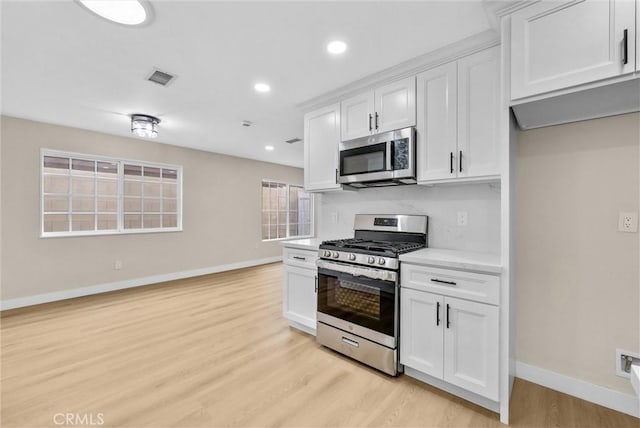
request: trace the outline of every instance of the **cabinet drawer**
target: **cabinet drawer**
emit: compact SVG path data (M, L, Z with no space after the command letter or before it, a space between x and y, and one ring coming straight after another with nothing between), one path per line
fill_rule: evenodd
M402 288L407 288L441 294L442 295L456 297L495 305L499 305L499 288L500 280L497 276L418 265L402 263L400 280Z
M283 262L288 265L297 266L307 268L316 269L317 251L313 250L307 250L288 248L284 248L283 255Z

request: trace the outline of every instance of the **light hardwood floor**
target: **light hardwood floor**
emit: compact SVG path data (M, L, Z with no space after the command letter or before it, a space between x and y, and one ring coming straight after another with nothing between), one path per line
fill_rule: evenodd
M500 427L498 415L405 376L394 379L316 345L314 338L289 327L281 315L281 263L262 266L5 312L2 318L1 377L2 427L56 426L53 417L58 413L92 414L95 423L101 414L105 426L180 426L207 427L228 426L259 427L363 426ZM518 379L512 398L512 426L517 427L640 427L640 420Z

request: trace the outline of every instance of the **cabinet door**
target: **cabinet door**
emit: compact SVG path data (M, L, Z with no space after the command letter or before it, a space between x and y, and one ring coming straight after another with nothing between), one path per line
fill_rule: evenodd
M316 283L316 270L296 267L284 265L283 309L283 315L288 319L314 329L316 328L316 316L317 300L315 287Z
M384 132L412 126L416 125L416 109L415 94L416 88L414 76L379 87L375 89L375 112L378 116L374 118L374 127L376 132Z
M635 7L634 0L574 0L570 1L540 2L515 12L511 15L511 98L516 99L632 72L635 67ZM627 29L627 63L624 65L623 38Z
M343 142L351 139L367 136L371 134L373 130L374 98L374 91L367 91L367 92L357 95L341 102L341 138Z
M500 175L500 148L499 139L500 79L500 52L499 47L495 47L458 60L458 150L455 155L456 163L457 177L476 177Z
M444 380L475 393L496 401L499 399L499 341L498 307L449 297L445 297L444 362Z
M338 155L340 136L340 104L334 104L306 114L304 120L304 166L305 190L312 191L340 189L337 179Z
M439 295L401 288L400 359L402 364L438 378L443 379L443 330L444 318L443 297Z
M455 171L451 157L457 150L457 63L453 62L424 72L417 76L417 178L418 182L437 179L445 179L455 177Z

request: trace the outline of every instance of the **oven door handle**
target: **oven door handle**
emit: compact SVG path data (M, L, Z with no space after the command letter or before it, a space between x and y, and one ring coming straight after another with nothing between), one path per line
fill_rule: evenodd
M374 280L381 280L395 283L397 280L397 272L379 269L373 269L365 267L361 267L356 265L348 265L335 263L322 260L318 260L317 263L318 268L350 275L354 277L362 277Z

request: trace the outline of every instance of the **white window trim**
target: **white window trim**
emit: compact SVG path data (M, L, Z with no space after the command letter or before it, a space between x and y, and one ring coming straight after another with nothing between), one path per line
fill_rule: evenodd
M104 156L41 148L40 153L40 223L40 238L70 237L87 236L122 235L156 233L183 232L183 167L179 165ZM49 232L44 232L44 156L50 156L68 158L77 158L98 161L118 163L117 183L118 187L117 214L117 230L108 230ZM138 165L171 169L176 169L178 182L177 189L177 226L172 228L128 229L124 229L124 166L128 163Z
M313 238L315 235L315 193L306 192L310 194L312 203L311 215L310 234L306 235L288 236L284 238L262 239L262 242L267 242L284 241ZM261 190L262 188L262 183L268 182L269 183L283 184L289 186L301 187L304 191L304 185L302 184L291 183L279 180L262 179L261 184ZM290 213L289 206L289 197L287 191L287 235L289 235L289 227L290 221L289 217ZM261 219L262 217L262 194L261 196ZM262 236L262 220L261 222L261 238Z

